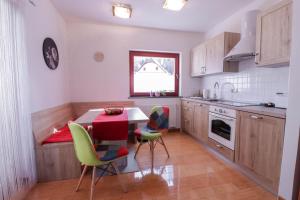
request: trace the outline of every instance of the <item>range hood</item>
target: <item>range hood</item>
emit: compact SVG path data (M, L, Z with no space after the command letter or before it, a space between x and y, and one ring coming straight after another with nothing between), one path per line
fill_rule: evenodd
M249 59L254 57L255 55L256 34L256 23L257 15L259 12L259 10L250 10L252 11L248 11L242 19L241 28L241 38L240 40L232 50L225 56L224 60L227 61L239 61Z

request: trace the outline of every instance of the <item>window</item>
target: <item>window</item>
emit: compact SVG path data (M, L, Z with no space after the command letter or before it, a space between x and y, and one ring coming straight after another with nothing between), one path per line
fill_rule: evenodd
M150 92L161 92L162 95L171 96L178 96L179 80L179 54L173 53L150 52L138 51L129 51L130 69L130 96L149 96Z

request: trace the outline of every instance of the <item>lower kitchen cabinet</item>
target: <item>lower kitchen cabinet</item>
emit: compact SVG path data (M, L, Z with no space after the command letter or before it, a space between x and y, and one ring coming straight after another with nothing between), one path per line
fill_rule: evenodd
M284 133L285 120L283 119L272 117L245 112L240 112L240 121L238 131L236 138L236 154L235 159L238 164L254 173L263 182L274 191L277 192L279 183L280 171L282 156Z
M191 135L195 138L203 142L207 143L208 139L208 123L209 125L208 118L209 106L205 104L193 102L185 100L183 100L182 103L182 130L187 133Z
M187 133L192 133L193 129L193 120L194 106L193 102L187 101L182 101L182 121L182 130Z
M199 103L195 103L194 106L193 125L193 131L192 135L203 142L207 143L208 139L208 123L209 125L208 118L209 106L204 104Z

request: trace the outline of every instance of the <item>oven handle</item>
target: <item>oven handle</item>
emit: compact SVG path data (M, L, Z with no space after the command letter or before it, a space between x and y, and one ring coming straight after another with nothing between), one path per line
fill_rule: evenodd
M236 121L236 119L224 116L215 114L213 113L209 113L209 115L215 118L222 120L232 121Z

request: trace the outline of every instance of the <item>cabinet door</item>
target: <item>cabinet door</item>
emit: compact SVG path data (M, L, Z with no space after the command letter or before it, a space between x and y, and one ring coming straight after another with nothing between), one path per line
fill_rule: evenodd
M279 181L282 153L283 142L284 132L284 127L285 121L282 119L260 115L253 114L245 112L241 112L240 115L239 137L238 154L238 162L248 168L252 170L261 177L263 177L267 182L271 183L272 187L277 191Z
M258 16L257 23L257 30L256 53L256 57L255 61L259 66L270 65L278 65L288 64L290 59L291 37L291 25L292 1L283 1L274 7L267 10L263 12Z
M182 104L182 130L187 133L192 134L193 132L193 103L188 101L183 101Z
M204 74L205 73L206 59L206 48L205 44L202 44L196 47L192 50L191 59L191 76L199 76Z
M223 33L209 40L206 45L207 50L206 65L206 74L210 74L223 72L223 67L224 49L224 33Z
M196 102L194 109L194 118L193 120L195 137L200 140L206 143L207 143L208 139L208 106L203 104L197 103Z
M255 151L257 144L255 136L255 133L257 133L257 127L252 119L250 118L248 113L244 113L240 112L239 136L238 141L239 145L238 154L238 159L237 159L239 163L252 170L254 169L254 163Z
M278 187L280 172L282 154L284 131L284 120L276 118L264 116L251 115L253 122L258 124L258 129L255 135L257 146L255 154L254 165L254 171L258 174L273 182L274 187Z

